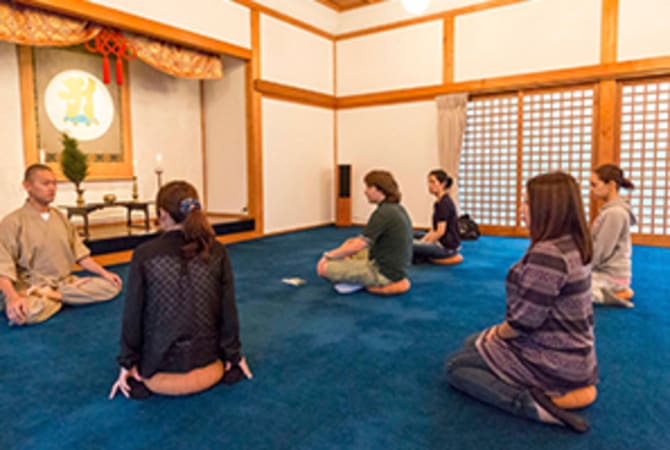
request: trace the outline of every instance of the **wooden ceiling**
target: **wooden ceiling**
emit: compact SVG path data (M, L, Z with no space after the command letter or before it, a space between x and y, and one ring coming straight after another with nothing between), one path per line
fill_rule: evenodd
M376 3L386 0L314 0L339 12L370 5Z

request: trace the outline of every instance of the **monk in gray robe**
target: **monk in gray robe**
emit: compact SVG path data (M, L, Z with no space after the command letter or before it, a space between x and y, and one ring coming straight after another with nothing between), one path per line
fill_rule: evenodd
M111 300L121 291L122 282L119 276L105 269L90 257L90 251L83 243L74 225L58 210L49 205L54 201L56 192L56 176L47 165L34 164L26 169L23 185L29 197L24 206L7 215L0 223L0 289L4 295L4 309L10 323L18 325L39 323L48 319L61 309L62 304L77 305ZM76 277L70 273L75 263L100 276L86 277Z

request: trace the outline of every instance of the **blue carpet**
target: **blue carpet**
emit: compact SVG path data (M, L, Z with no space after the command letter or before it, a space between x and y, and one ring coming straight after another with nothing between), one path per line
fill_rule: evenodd
M460 347L465 336L504 318L504 278L508 267L524 253L527 240L489 237L464 244L465 263L452 267L420 266L411 268L412 291L396 298L381 298L362 293L340 297L314 273L319 254L357 231L328 227L231 245L244 349L256 378L230 387L220 385L205 393L185 398L154 397L144 402L105 398L117 374L115 362L123 298L101 305L65 309L48 322L34 327L10 329L3 320L0 327L0 449L102 448L219 449L425 449L655 449L670 448L668 439L670 351L668 337L670 327L669 250L637 246L634 251L634 284L637 305L634 310L596 309L597 349L601 373L598 402L583 412L593 427L588 435L576 435L563 429L514 418L468 398L449 388L443 380L444 356ZM304 277L308 284L295 288L281 283L280 278L290 276ZM112 268L126 278L127 264Z

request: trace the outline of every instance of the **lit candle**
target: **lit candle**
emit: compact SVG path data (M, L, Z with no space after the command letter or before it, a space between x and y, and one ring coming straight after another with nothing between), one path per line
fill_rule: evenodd
M44 149L40 149L39 152L39 162L42 164L46 163L45 162L45 153Z
M162 169L162 157L161 153L158 153L156 157L156 171L161 171Z

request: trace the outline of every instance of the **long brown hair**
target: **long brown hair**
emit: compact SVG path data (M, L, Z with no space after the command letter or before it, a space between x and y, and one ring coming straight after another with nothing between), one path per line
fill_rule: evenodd
M215 233L201 207L196 189L189 183L185 181L171 181L159 189L156 201L156 207L165 210L176 223L183 224L183 232L187 243L181 247L184 255L188 260L200 255L205 261L209 258L211 249L215 241Z
M591 236L586 222L582 200L578 184L571 175L561 172L556 172L537 176L529 180L526 185L530 212L530 232L532 245L539 242L560 237L567 234L571 235L580 252L584 264L589 263L592 258L593 252Z
M613 181L615 182L617 189L623 188L631 190L634 189L634 184L628 179L624 177L624 173L622 169L618 166L614 164L604 164L597 167L593 172L597 175L599 179L606 183Z
M382 170L374 170L367 173L364 179L366 186L370 187L374 186L385 195L385 201L389 203L399 203L401 199L401 194L397 183L390 172Z

